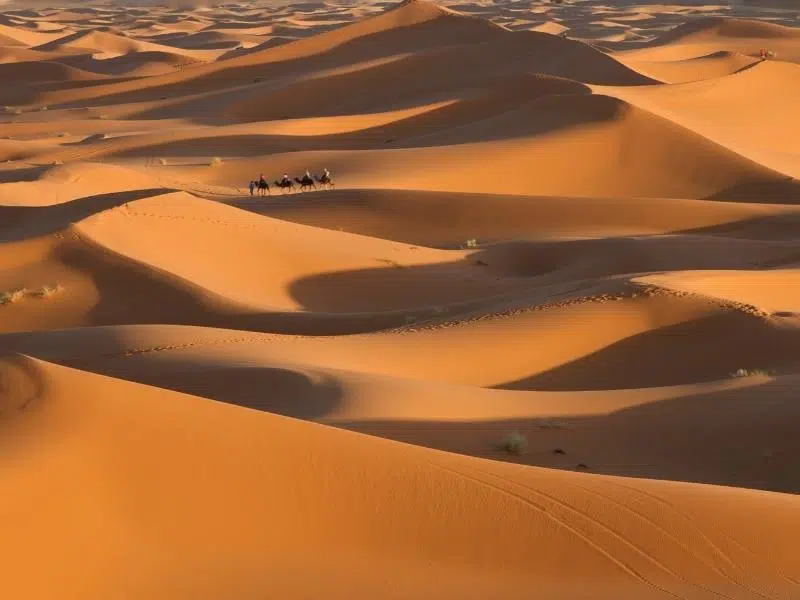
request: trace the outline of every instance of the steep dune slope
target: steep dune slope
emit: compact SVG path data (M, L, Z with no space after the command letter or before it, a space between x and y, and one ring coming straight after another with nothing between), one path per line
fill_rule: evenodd
M798 443L791 424L798 409L793 397L797 376L771 377L763 374L676 386L586 391L511 391L366 373L326 367L324 354L306 345L296 359L285 357L286 338L186 327L124 326L76 329L2 336L0 347L81 369L265 411L334 425L375 435L458 453L569 470L584 462L593 473L701 482L791 492L799 490L792 473ZM503 431L513 427L529 435L530 451L511 458L496 447ZM602 370L584 374L583 381L598 380L618 367L607 361ZM660 360L675 363L681 352ZM715 421L714 431L708 431L708 421Z
M366 189L328 191L299 198L275 198L269 203L248 199L237 202L237 206L265 215L318 227L343 230L368 236L436 247L453 247L474 238L484 243L510 239L659 234L690 230L713 233L716 227L728 224L731 230L742 227L741 237L748 237L747 224L763 222L766 227L760 236L773 237L784 220L790 233L800 210L794 207L761 206L749 203L730 203L648 198L576 198L552 196L523 196L399 190Z
M495 193L590 196L649 196L758 201L761 197L774 203L795 204L800 184L779 172L770 170L673 122L609 96L580 94L547 97L495 117L441 132L399 141L409 148L372 151L311 152L276 155L270 159L276 171L300 171L310 165L328 164L349 187L420 189L463 192L491 191ZM245 161L208 173L210 183L229 183L246 178L245 172L259 168Z
M63 35L61 32L48 33L39 32L12 26L6 24L0 23L0 34L4 38L12 40L15 45L19 45L31 47L47 43Z
M591 598L611 598L623 593L646 599L675 596L748 598L755 592L781 596L794 589L800 568L786 533L800 527L794 497L687 485L558 473L455 456L307 424L18 358L4 360L3 371L12 392L5 397L4 447L18 459L4 465L2 512L19 515L8 523L3 539L16 549L3 587L6 593L37 599L51 598L50 583L57 579L62 598L104 598L111 592L122 598L212 598L224 589L246 598L268 593L296 599L325 590L329 598L348 597L354 592L394 598L420 597L434 586L440 598L482 598L490 590L515 598L588 598L584 587L564 581L603 580L603 589L592 589ZM30 577L35 561L53 565L49 579ZM92 533L92 543L76 544L75 529ZM219 547L237 548L235 554L220 562ZM759 515L758 526L743 526L754 513ZM63 494L44 493L68 483ZM441 504L441 497L458 498L458 503ZM300 568L316 577L298 576Z
M321 312L365 312L360 318L343 320L339 328L379 328L403 323L404 313L396 311L484 297L519 288L525 282L512 279L498 283L494 275L477 272L462 260L464 252L427 249L334 231L322 230L278 221L167 190L152 189L101 195L41 208L7 207L5 243L0 250L5 268L0 283L4 289L37 289L60 281L70 292L43 303L34 299L5 306L3 327L19 330L58 326L120 323L171 322L254 328L291 328L295 320L270 319L266 312L302 310L304 301L294 296L293 283L319 274L339 272L365 273L360 281L343 280L326 285L326 299L314 309ZM237 243L224 242L209 261L204 251L218 236L235 234ZM151 304L140 300L149 294L152 299L164 294L162 301ZM249 261L252 268L232 271L229 264L245 265ZM318 255L317 247L330 248L326 255ZM264 259L270 260L271 268L263 270ZM364 293L350 296L359 287ZM374 313L387 313L383 320ZM314 237L313 245L303 241ZM141 291L131 297L133 288Z
M779 62L767 61L732 76L718 78L710 82L698 82L647 89L617 88L604 90L678 122L762 163L771 166L797 178L800 173L800 155L795 139L800 133L800 123L795 117L795 98L800 92L800 65Z
M258 94L241 105L231 107L231 113L234 117L256 120L314 115L345 114L349 111L372 110L376 107L391 107L414 101L421 103L453 97L472 89L491 89L512 76L534 72L601 84L644 84L654 81L626 68L611 58L581 43L534 32L508 33L480 44L439 48L425 52L417 52L409 57L348 73L302 81L279 90L270 92L266 99Z
M663 35L641 45L644 48L621 52L627 58L651 59L660 60L697 56L722 49L757 56L760 49L765 48L776 52L781 61L800 62L800 51L797 47L797 41L800 36L796 28L750 19L741 19L722 17L701 17L677 27Z
M252 83L254 78L297 76L317 70L327 69L415 52L438 45L474 43L500 36L507 32L485 21L456 14L428 3L414 1L369 19L316 36L213 64L200 66L187 73L171 74L153 78L142 84L121 83L89 92L73 91L46 96L43 100L54 103L85 101L94 97L100 101L128 102L135 101L152 94L152 90L183 95L217 89L221 85L232 87Z
M740 19L716 17L705 17L678 27L654 41L651 45L661 45L673 42L688 42L712 40L716 40L720 38L743 39L753 38L758 39L795 39L800 38L800 32L795 29L777 24L748 19Z
M197 58L201 58L203 54L195 51L169 47L135 39L112 33L101 31L80 31L32 48L40 52L48 52L72 54L77 53L83 54L88 53L101 57L109 57L136 52L158 52L163 53L167 51L174 54Z
M637 60L634 56L626 62L641 73L667 83L680 83L705 80L722 77L742 71L756 63L759 59L737 52L721 50L706 55L676 60Z

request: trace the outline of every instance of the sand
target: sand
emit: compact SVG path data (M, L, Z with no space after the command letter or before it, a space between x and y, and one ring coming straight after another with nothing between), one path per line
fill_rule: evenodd
M790 600L800 596L800 478L795 465L800 447L800 25L795 12L762 2L738 6L525 2L193 3L130 2L124 3L6 3L0 6L0 501L2 597L36 600L325 598L593 600L705 599ZM281 190L278 178L331 169L334 184ZM251 195L247 182L264 173L270 193ZM502 445L511 435L526 442L514 452Z

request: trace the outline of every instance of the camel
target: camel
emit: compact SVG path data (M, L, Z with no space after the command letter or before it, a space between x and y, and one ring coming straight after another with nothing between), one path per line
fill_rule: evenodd
M315 176L315 180L323 186L323 188L328 187L333 188L335 184L332 179L328 176L322 175L324 176L318 177Z
M256 187L258 191L259 195L266 195L271 192L267 180L257 180L256 183Z
M305 176L301 179L296 177L295 180L300 186L301 191L305 191L306 188L311 188L316 190L316 186L313 179L310 177Z
M288 189L293 190L294 186L294 182L290 180L282 181L278 182L280 181L275 180L274 185L281 189L283 193L284 192Z

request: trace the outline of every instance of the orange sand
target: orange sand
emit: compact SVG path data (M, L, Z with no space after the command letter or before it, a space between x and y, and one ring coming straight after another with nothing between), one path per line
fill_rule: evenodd
M145 6L132 1L124 5L9 3L0 6L0 524L1 597L31 600L241 600L321 598L587 600L791 600L800 597L800 479L795 465L800 447L800 35L794 12L755 6L484 2L327 3ZM273 180L328 167L336 187L281 193ZM263 172L273 188L267 197L250 197L246 184ZM515 430L528 442L518 455L498 445ZM776 58L760 61L759 49L774 50Z

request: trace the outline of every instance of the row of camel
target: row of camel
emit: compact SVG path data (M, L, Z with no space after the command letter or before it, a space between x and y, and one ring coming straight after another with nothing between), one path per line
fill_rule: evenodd
M295 177L294 180L287 178L280 181L276 180L272 183L284 193L287 191L294 191L295 187L295 182L299 185L300 191L305 191L309 189L316 190L318 184L324 189L334 188L335 184L331 177L326 175L309 177L304 175L302 178ZM254 182L258 195L264 196L271 193L270 186L268 182L262 177Z

